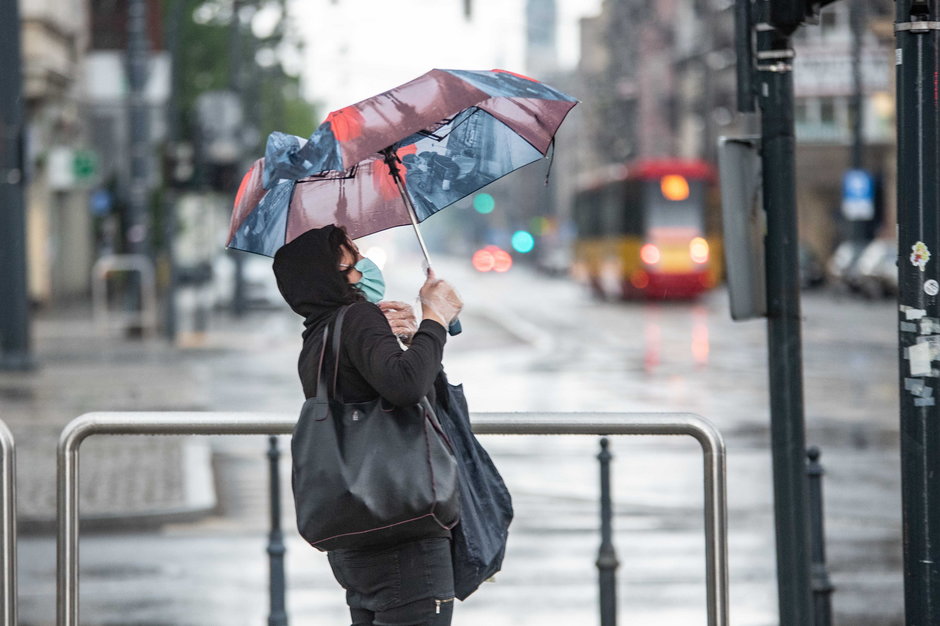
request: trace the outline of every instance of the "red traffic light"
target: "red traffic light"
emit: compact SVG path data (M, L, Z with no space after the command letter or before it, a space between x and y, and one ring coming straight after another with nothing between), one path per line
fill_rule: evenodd
M490 245L475 252L471 259L472 266L478 271L483 272L495 271L501 273L508 271L511 267L513 262L510 254L504 250L496 246Z

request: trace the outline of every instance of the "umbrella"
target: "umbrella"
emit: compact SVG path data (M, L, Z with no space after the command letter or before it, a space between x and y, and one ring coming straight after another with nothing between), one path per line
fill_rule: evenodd
M271 256L282 246L308 230L334 224L344 226L352 239L397 226L412 224L429 267L431 262L417 223L506 174L545 156L560 125L577 100L539 81L503 70L477 71L434 69L408 83L331 113L308 139L277 132L269 136L264 157L256 161L243 179L234 203L228 240L230 248Z

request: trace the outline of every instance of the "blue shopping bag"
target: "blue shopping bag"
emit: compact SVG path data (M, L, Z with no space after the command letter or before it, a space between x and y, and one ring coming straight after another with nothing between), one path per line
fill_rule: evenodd
M508 528L513 517L511 496L489 455L473 434L471 427L468 408L462 385L450 385L442 371L435 382L436 402L434 407L441 425L452 444L457 461L461 516L459 524L453 529L453 555L456 598L463 600L473 593L481 584L501 569L508 536Z

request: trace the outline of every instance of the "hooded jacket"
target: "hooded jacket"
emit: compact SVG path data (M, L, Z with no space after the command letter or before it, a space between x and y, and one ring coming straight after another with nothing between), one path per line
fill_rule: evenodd
M431 320L422 321L408 350L403 350L378 306L366 301L338 268L340 255L337 243L345 237L345 233L333 225L306 232L278 250L274 258L273 268L279 290L293 311L304 318L303 344L298 363L298 370L306 399L316 395L317 373L324 325L331 325L330 340L332 344L332 323L340 307L351 303L343 322L336 390L343 402L364 402L380 396L394 406L405 406L416 403L424 396L433 393L433 383L440 371L446 332L440 324ZM331 355L331 346L327 346L324 361L328 381L333 379L335 355Z

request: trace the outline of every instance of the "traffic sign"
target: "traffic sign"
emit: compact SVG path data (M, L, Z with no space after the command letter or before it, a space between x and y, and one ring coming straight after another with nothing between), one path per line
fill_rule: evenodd
M872 220L874 216L874 181L870 173L863 170L853 169L846 172L843 178L843 188L842 211L845 218L851 221L859 221Z

